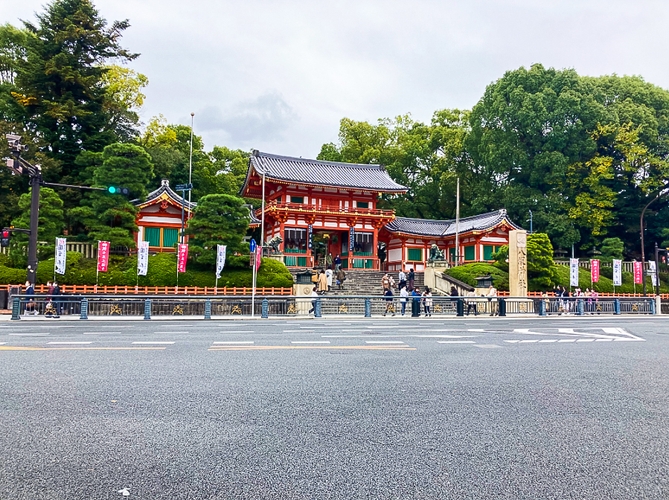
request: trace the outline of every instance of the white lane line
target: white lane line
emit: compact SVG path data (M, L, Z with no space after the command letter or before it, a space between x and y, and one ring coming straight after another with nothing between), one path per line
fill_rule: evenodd
M480 348L493 349L498 348L502 348L502 346L493 344L474 344L475 347Z
M184 324L178 323L180 324L172 325L161 325L164 326L166 328L177 328L190 327L194 327L197 325L191 324Z
M539 340L539 343L555 343L559 341L556 339L542 339L544 340Z
M359 335L321 335L322 338L390 338L403 338L407 337L414 338L451 338L455 339L462 338L472 338L477 336L471 335L417 335L405 334L389 335L367 334L361 334Z
M330 341L291 341L291 344L330 344Z
M520 340L520 343L536 343L539 341L537 340Z
M0 345L4 345L7 343L3 342L0 342Z
M283 333L310 333L310 330L283 330Z
M436 343L443 344L474 344L477 342L473 341L469 341L466 340L462 341L439 341Z
M558 340L558 343L572 343L576 342L576 339L562 339Z
M77 341L68 342L64 341L51 341L53 342L49 342L46 344L53 345L87 345L92 343L93 342Z
M226 334L233 334L242 333L246 334L251 333L255 333L254 331L248 330L236 330L234 331L222 331L219 333Z
M594 339L591 338L587 339L577 339L576 342L579 343L589 342L593 342L596 340Z
M176 342L170 341L134 341L136 342L132 342L132 344L139 345L171 345L175 343Z
M240 345L244 344L245 345L249 345L254 344L254 341L216 341L212 343L214 344L221 345Z
M151 333L158 335L177 334L188 334L191 332L185 331L160 331Z
M519 340L506 340L503 342L510 343L518 343L521 341Z
M303 330L324 329L333 329L333 327L329 326L301 326L300 329Z
M483 332L486 330L482 329L469 329L466 331L473 332Z
M597 339L594 341L599 342L610 342L614 340L614 339L603 338L601 339Z
M367 344L405 344L405 342L401 341L366 341Z
M83 335L103 335L116 334L120 334L123 332L83 332Z
M636 337L634 338L615 338L614 341L619 342L637 342L641 341L644 342L647 340L640 338Z
M9 336L27 336L36 337L47 336L50 334L48 333L10 333Z

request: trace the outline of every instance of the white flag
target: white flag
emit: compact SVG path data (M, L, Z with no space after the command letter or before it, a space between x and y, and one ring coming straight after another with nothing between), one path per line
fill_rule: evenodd
M64 275L66 271L66 238L56 238L55 264L55 273L59 274Z
M651 282L653 287L657 286L657 278L656 265L655 261L648 261L649 268L648 271L651 277Z
M615 260L614 258L613 263L613 285L616 286L621 286L622 284L622 261L620 260Z
M217 250L216 273L216 278L220 280L220 275L224 267L226 259L226 253L227 245L217 245Z
M140 241L138 249L137 268L137 276L146 276L148 271L149 241Z
M570 258L570 286L578 287L579 281L579 259L575 258Z

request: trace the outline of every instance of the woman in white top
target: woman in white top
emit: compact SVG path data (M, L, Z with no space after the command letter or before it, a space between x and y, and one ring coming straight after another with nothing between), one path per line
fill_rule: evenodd
M424 293L422 294L423 298L423 302L425 314L426 317L429 316L431 317L431 309L433 301L432 296L430 289L426 285Z
M330 291L333 283L333 272L330 266L328 268L325 273L326 274L327 282L327 287L328 291Z

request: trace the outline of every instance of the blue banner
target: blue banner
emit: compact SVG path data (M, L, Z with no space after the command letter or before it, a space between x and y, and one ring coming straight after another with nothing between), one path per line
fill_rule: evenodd
M312 249L312 241L313 231L313 227L310 223L310 225L308 225L307 237L308 247L310 249Z
M355 229L354 227L350 227L349 232L349 251L353 251L355 247Z

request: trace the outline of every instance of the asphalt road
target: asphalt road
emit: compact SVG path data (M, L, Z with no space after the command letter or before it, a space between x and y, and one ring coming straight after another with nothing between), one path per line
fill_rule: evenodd
M92 322L26 321L0 323L0 499L254 499L461 498L596 499L669 498L669 317L515 318L478 318L439 320L409 318L320 320Z

